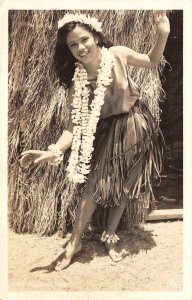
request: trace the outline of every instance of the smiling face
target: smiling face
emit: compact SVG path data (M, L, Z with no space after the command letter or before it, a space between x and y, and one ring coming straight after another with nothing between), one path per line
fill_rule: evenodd
M79 61L84 64L87 64L94 60L97 56L99 52L99 49L97 45L97 41L94 37L92 33L88 31L82 26L77 25L67 36L67 44L69 49L74 57Z

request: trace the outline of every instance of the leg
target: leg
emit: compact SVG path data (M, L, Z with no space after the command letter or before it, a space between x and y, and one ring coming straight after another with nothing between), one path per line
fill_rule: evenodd
M107 233L110 235L116 234L115 233L121 218L126 205L126 200L122 199L122 203L118 206L112 207L109 209L109 213L107 225ZM121 249L118 249L117 245L111 242L109 244L106 240L105 245L105 246L112 260L117 262L118 261L122 260L124 256L124 252L121 251Z
M85 190L84 194L79 204L78 211L77 209L77 214L72 233L70 240L66 247L65 251L65 255L62 261L56 266L55 270L59 271L69 266L69 265L74 254L81 250L81 244L80 239L81 241L81 236L86 225L90 219L97 205L96 204L93 200L92 197L93 194L91 190Z
M126 205L126 200L122 199L122 203L118 206L113 207L109 208L109 215L107 223L107 233L110 234L110 235L115 233L116 231L121 218Z

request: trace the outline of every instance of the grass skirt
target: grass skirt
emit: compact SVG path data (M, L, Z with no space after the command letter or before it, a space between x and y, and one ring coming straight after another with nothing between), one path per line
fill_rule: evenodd
M67 207L77 206L85 190L89 190L93 193L94 201L99 205L93 215L92 224L100 228L105 228L107 220L108 208L121 205L121 201L126 201L126 206L119 225L124 229L128 229L145 221L147 215L151 210L155 208L155 199L153 193L153 185L159 182L160 176L163 166L163 156L164 140L162 134L149 110L144 103L138 100L129 112L124 114L116 115L100 120L97 127L94 143L94 150L92 154L91 169L86 184L67 185L61 196L63 208L60 210L65 213L61 217L61 229L65 228L67 214L66 216Z
M163 165L163 148L164 142L162 134L160 130L157 126L152 115L144 103L138 100L129 112L124 114L112 116L104 119L100 119L97 128L94 144L94 150L91 163L91 170L86 185L94 188L94 200L101 206L106 208L120 205L122 200L127 200L126 209L130 223L138 223L143 221L150 210L154 208L155 202L152 187L159 180Z

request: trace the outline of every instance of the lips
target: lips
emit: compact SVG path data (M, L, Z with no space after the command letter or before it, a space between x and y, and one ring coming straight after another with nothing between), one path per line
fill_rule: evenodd
M90 51L85 51L87 52L80 53L79 56L80 57L82 58L86 56L89 52Z

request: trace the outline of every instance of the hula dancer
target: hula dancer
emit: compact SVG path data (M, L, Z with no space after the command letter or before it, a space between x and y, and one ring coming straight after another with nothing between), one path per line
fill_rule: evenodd
M165 11L157 11L155 15L158 34L157 42L148 54L141 54L123 46L115 46L103 36L101 23L97 19L85 15L73 14L66 14L58 24L58 32L54 58L55 66L61 84L68 89L68 98L70 105L70 115L68 127L55 144L50 145L47 151L35 150L30 150L23 152L21 161L25 165L30 159L37 163L46 161L56 165L63 160L63 153L71 147L67 170L67 179L78 188L83 186L83 195L79 205L71 237L65 249L62 260L55 266L55 270L62 270L69 265L74 254L81 250L81 236L97 205L109 209L107 226L101 237L112 260L119 261L124 257L124 253L117 245L118 238L116 231L125 207L127 207L131 219L132 214L137 214L137 218L142 222L145 218L148 210L154 203L152 184L154 180L158 179L162 168L162 135L149 110L140 97L139 89L131 79L127 71L127 65L150 68L157 66L163 54L170 28L169 22Z

